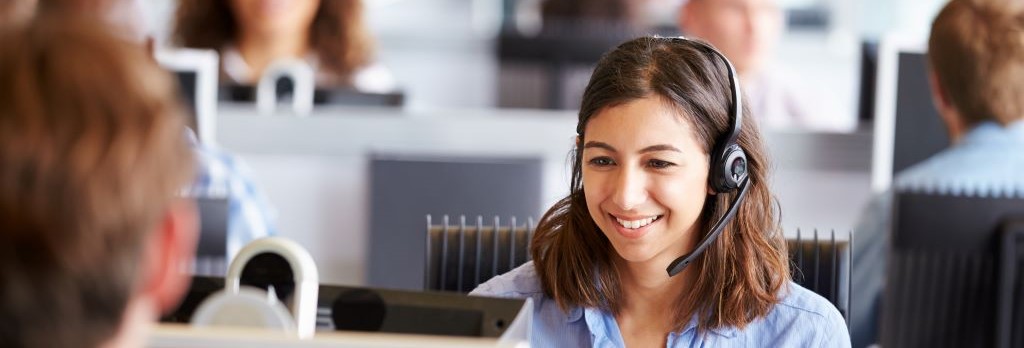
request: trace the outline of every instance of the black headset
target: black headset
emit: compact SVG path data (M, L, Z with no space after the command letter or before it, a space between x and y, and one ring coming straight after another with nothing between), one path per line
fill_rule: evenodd
M728 132L717 141L712 153L709 180L709 185L718 194L731 192L739 188L739 193L720 220L714 225L710 231L697 245L693 251L674 260L667 268L668 276L674 276L682 271L689 264L700 256L711 243L715 241L735 215L739 205L745 197L748 187L747 159L745 152L737 143L742 121L742 103L740 87L737 75L733 66L727 58L713 47L701 41L691 40L684 37L679 37L672 40L681 40L694 43L724 62L727 68L732 97L729 109L732 121Z

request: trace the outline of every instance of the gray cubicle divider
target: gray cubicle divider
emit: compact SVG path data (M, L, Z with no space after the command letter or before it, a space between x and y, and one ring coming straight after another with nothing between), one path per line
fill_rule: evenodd
M423 234L424 219L427 214L438 216L463 214L467 215L510 216L532 216L541 213L542 158L506 157L441 157L390 155L372 155L370 161L371 198L369 252L367 278L369 286L400 289L421 290L423 286L425 250Z

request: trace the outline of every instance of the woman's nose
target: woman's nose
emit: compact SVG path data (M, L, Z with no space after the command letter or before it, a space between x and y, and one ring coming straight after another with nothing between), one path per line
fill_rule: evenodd
M627 168L622 170L614 182L615 187L613 195L613 201L621 210L631 210L645 202L647 198L646 185L646 179L644 175L641 171Z

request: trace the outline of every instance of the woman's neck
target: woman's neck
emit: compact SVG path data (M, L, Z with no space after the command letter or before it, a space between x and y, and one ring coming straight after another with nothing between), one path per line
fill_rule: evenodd
M650 314L666 313L673 314L676 309L675 303L679 296L686 291L686 279L690 278L691 273L689 269L674 277L669 276L663 264L655 261L640 263L631 263L620 259L617 263L619 271L623 297L623 311Z
M627 346L664 346L667 334L673 330L679 308L677 304L679 296L687 290L688 279L692 277L692 269L688 269L673 278L668 275L662 262L652 261L641 263L632 263L619 259L616 265L619 269L621 289L623 294L622 305L616 318L620 331Z
M268 66L278 59L287 58L304 58L309 49L308 34L303 32L293 35L278 35L242 34L237 43L237 49L241 57L248 66L251 80L258 80Z

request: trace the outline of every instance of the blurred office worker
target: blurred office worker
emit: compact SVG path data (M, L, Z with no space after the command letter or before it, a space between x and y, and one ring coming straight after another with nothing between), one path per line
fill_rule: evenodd
M318 87L352 87L363 92L390 92L396 89L395 80L387 68L373 60L373 45L363 20L363 7L360 0L306 0L284 1L256 0L181 0L177 9L173 41L185 47L219 50L221 57L224 82L245 85L255 85L268 67L278 60L287 59L304 60L314 68Z
M852 125L846 117L824 110L814 108L813 97L796 93L793 76L785 76L773 70L769 61L784 29L784 13L775 0L685 0L678 17L679 29L686 35L706 40L724 53L734 64L742 77L747 99L754 117L769 129L848 130Z
M748 109L734 98L735 85L726 60L705 43L678 38L645 37L626 42L600 60L585 91L579 117L570 193L542 217L530 246L533 261L480 285L472 294L534 299L533 344L542 347L652 347L657 346L680 347L846 347L850 344L845 322L836 308L825 299L791 281L788 256L769 188L767 150Z
M932 24L927 53L933 102L948 130L953 146L897 174L893 181L896 188L942 189L963 186L1005 191L996 192L1024 192L1024 58L1024 11L1014 1L952 0L940 11ZM892 192L875 197L866 208L856 229L857 247L854 251L852 268L853 302L851 327L855 346L865 346L876 341L882 304L879 300L884 284L892 210Z
M570 26L575 26L585 29L598 29L596 25L612 26L603 30L615 29L626 30L632 29L637 30L642 29L641 23L645 21L641 6L647 1L639 0L602 0L598 1L574 0L545 0L541 6L541 12L545 30L554 26L556 30Z
M192 178L193 154L183 133L185 119L177 100L173 81L140 47L110 33L103 24L79 18L48 18L44 16L21 26L0 30L0 323L0 347L141 347L148 326L163 311L173 309L188 284L188 277L179 270L193 257L197 235L197 219L194 201L178 195Z

